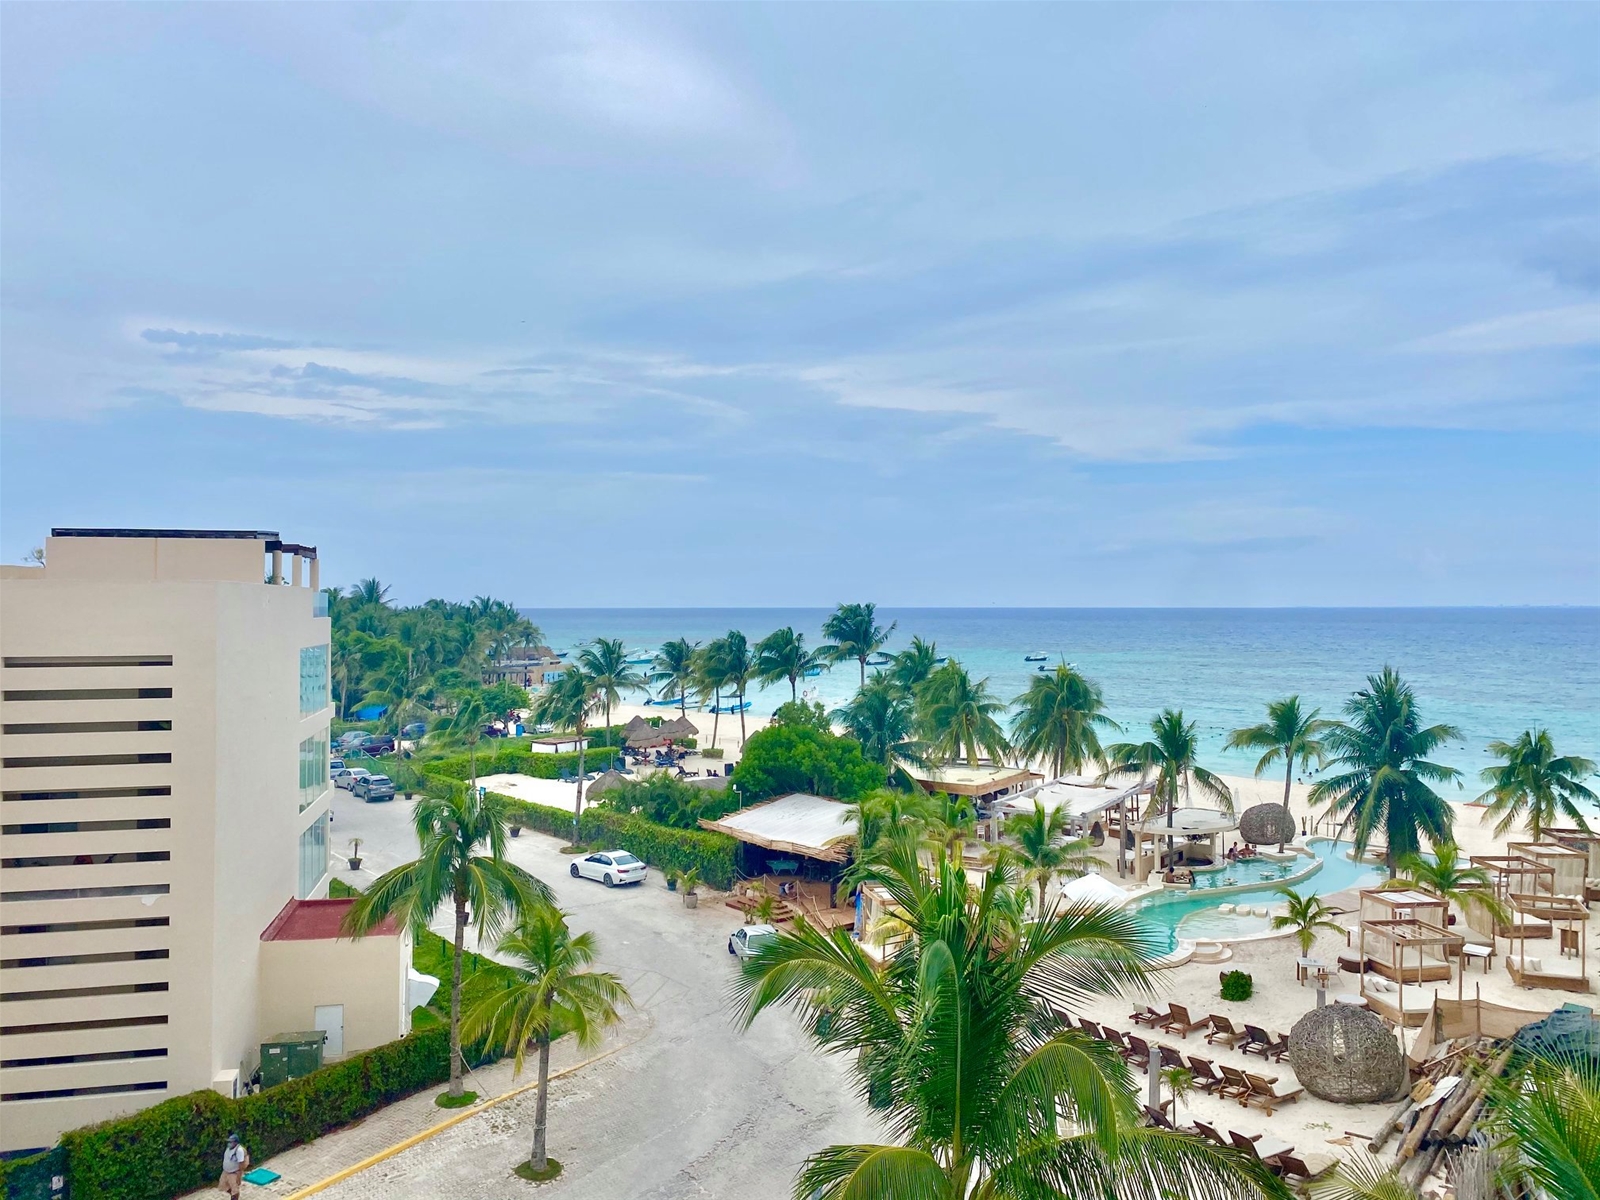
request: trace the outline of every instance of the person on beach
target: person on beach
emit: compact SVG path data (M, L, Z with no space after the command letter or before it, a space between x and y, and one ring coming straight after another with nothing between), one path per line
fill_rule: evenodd
M235 1200L240 1196L243 1173L250 1168L250 1155L241 1142L237 1132L229 1134L223 1157L222 1173L219 1183L219 1189Z

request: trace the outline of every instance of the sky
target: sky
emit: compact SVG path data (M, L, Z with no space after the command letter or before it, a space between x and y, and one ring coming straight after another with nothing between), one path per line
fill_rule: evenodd
M1591 604L1600 599L1600 6L1456 5L124 5L0 5L0 557L16 563L56 524L265 528L319 548L326 583L378 576L404 601L491 593L523 606L920 605L1330 605Z

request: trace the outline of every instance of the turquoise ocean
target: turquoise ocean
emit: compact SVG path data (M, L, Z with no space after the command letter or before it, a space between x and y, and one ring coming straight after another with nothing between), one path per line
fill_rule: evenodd
M1476 795L1488 740L1510 740L1531 726L1548 728L1559 751L1600 760L1600 608L1529 608L1352 609L879 609L880 622L897 625L886 648L892 653L917 634L958 660L1007 702L1023 692L1036 668L1023 656L1040 653L1070 662L1102 687L1110 715L1141 741L1151 717L1164 706L1180 707L1202 737L1206 767L1248 775L1254 760L1222 749L1227 730L1262 720L1266 702L1295 692L1330 718L1367 675L1391 664L1414 686L1425 721L1457 725L1464 735L1437 756L1468 774L1460 799ZM827 609L524 609L554 649L569 650L594 637L622 638L630 649L649 651L679 636L702 643L737 628L753 643L775 628L791 625L816 646ZM848 699L857 686L858 668L850 662L803 683L830 709ZM787 683L751 694L755 713L767 713L788 697Z

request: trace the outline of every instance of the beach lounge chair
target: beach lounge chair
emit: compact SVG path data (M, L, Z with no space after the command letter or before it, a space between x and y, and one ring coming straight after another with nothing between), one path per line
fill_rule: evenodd
M1263 1137L1253 1139L1231 1130L1229 1136L1234 1147L1247 1157L1252 1158L1266 1166L1275 1174L1281 1175L1282 1169L1277 1160L1281 1154L1293 1152L1294 1148L1291 1144L1277 1140Z
M1257 1107L1270 1114L1274 1112L1277 1105L1295 1101L1303 1094L1304 1088L1298 1087L1282 1092L1276 1090L1275 1081L1246 1071L1245 1076L1250 1089L1249 1094L1241 1100L1252 1107Z
M1272 1035L1274 1040L1268 1050L1268 1054L1275 1062L1282 1062L1289 1052L1289 1036L1273 1030Z
M1127 1060L1132 1064L1142 1068L1148 1066L1150 1060L1151 1050L1146 1040L1136 1034L1129 1033L1126 1038L1129 1049Z
M1221 1096L1239 1099L1241 1106L1245 1106L1247 1097L1251 1091L1251 1086L1244 1073L1237 1068L1224 1063L1218 1065L1218 1070L1224 1081L1217 1094Z
M1183 1057L1176 1049L1160 1043L1157 1047L1159 1054L1161 1068L1187 1069Z
M1268 1056L1274 1043L1274 1039L1261 1027L1247 1023L1244 1027L1244 1036L1242 1042L1236 1047L1246 1054L1255 1054L1264 1058Z
M1329 1170L1336 1160L1330 1158L1326 1161L1313 1165L1308 1165L1306 1161L1292 1151L1282 1153L1277 1156L1277 1161L1285 1179L1297 1179L1312 1180Z
M1211 1020L1211 1032L1207 1034L1206 1039L1209 1045L1219 1043L1232 1047L1243 1036L1242 1032L1234 1027L1230 1019L1224 1016L1212 1015Z
M1165 1130L1193 1135L1197 1132L1193 1126L1177 1126L1170 1120L1162 1110L1146 1105L1142 1107L1148 1120L1154 1126Z
M1209 1015L1204 1015L1197 1019L1193 1018L1185 1006L1176 1002L1169 1004L1169 1017L1161 1026L1164 1030L1177 1033L1185 1039L1191 1031L1208 1027L1211 1019Z
M1194 1122L1195 1129L1202 1136L1218 1145L1226 1147L1231 1146L1231 1142L1225 1138L1212 1126L1197 1118Z
M1102 1040L1102 1035L1100 1027L1094 1022L1081 1016L1078 1020L1078 1024L1082 1031L1097 1040Z
M1170 1011L1157 1010L1147 1004L1142 1006L1127 1018L1137 1025L1153 1028L1166 1021L1170 1018Z
M1223 1085L1224 1081L1209 1060L1191 1055L1188 1061L1195 1085L1205 1092L1213 1093Z

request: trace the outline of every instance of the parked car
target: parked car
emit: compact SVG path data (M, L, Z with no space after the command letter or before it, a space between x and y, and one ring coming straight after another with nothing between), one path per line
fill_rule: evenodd
M392 754L396 748L396 743L393 737L385 735L370 739L361 746L362 752L370 756L376 757L381 755Z
M755 924L739 928L729 937L728 947L729 953L742 960L750 957L775 939L778 931L775 927L769 924Z
M331 757L329 764L329 768L330 774L343 770L345 766L343 759L339 757Z
M357 730L351 730L339 735L335 744L341 747L356 747L362 745L373 736L365 731Z
M373 775L365 774L352 782L350 790L353 798L359 798L369 803L392 800L396 793L395 785L387 775Z
M571 877L597 879L608 887L641 882L646 878L647 868L645 863L623 850L612 850L593 854L573 861L570 867Z
M363 768L355 767L346 767L333 774L332 779L335 787L351 790L355 781L360 778L368 777L372 773Z
M401 737L406 740L417 740L424 736L427 730L426 722L414 722L404 726L401 731Z

